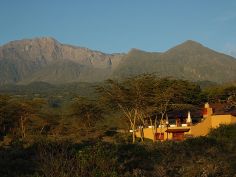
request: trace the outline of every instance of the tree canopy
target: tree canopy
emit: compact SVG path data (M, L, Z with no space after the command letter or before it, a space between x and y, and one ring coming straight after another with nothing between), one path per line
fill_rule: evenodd
M193 104L199 104L201 101L201 91L200 87L193 83L186 81L180 80L176 80L169 78L158 78L154 75L150 74L146 74L134 77L119 82L114 80L107 80L104 86L98 88L98 90L101 94L101 100L105 103L114 108L119 108L127 119L133 132L133 143L135 140L135 130L138 122L144 122L144 119L151 116L156 115L156 116L161 115L158 119L163 119L163 118L168 110L180 109L188 107Z
M77 98L76 97L71 105L71 115L79 120L79 123L84 127L90 128L94 126L96 123L97 122L103 119L103 109L98 104L91 100L85 99L87 98L78 97Z

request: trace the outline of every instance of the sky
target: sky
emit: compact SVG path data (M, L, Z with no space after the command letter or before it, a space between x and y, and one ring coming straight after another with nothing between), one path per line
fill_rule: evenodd
M48 36L57 39L59 42L88 48L101 51L107 53L113 53L128 52L131 48L136 48L147 51L163 52L187 40L194 40L214 50L232 55L236 57L236 0L0 0L0 46L10 41L31 38Z

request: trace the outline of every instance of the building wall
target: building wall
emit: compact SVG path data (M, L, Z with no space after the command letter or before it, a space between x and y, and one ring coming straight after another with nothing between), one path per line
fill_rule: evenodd
M212 128L216 128L220 126L220 124L225 124L227 125L232 123L232 116L230 115L213 115L212 118Z
M168 139L166 138L171 139L172 137L172 133L171 135L169 134L168 133L168 137L166 132L167 128L165 127L161 127L163 128L157 128L157 133L164 133L164 140Z
M144 128L144 137L147 138L154 140L152 139L154 139L153 130L152 128Z
M236 124L236 117L235 116L231 116L231 122L234 124Z
M144 134L144 138L152 139L153 140L154 139L153 130L152 128L144 128L143 130ZM135 136L140 138L141 137L140 130L137 130L136 134L137 135Z
M154 140L154 131L156 131L151 128L144 128L143 130L144 134L144 138L146 138ZM167 136L167 133L165 131L168 129L165 127L161 128L157 128L156 133L164 133L164 139L165 141L168 137L168 139L172 139L172 135L170 132ZM140 130L137 130L136 135L136 137L140 137L139 138L141 137Z
M172 133L168 133L166 132L167 128L168 127L164 127L162 128L157 128L156 133L164 133L164 140L165 140L169 139L170 141L173 137L173 134ZM144 138L148 138L149 139L154 140L155 136L154 138L154 132L152 131L155 131L151 128L144 128L143 130L144 134ZM140 132L140 130L137 130L136 133L136 137L140 138L141 137ZM181 130L181 127L177 127L177 129L180 128Z
M204 117L203 121L202 121L199 123L190 127L190 131L187 133L192 135L195 136L204 136L208 134L210 129L212 128L211 121L212 117L211 119L211 116L209 116L205 118Z
M216 128L220 126L220 124L224 124L226 125L234 123L236 123L236 118L231 115L212 115L207 117L203 120L203 121L191 127L190 132L189 130L188 134L192 134L194 136L204 136L208 134L211 128Z

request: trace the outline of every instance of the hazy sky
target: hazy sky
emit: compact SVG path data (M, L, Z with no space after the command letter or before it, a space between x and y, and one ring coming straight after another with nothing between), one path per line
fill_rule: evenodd
M195 40L212 49L232 54L236 56L236 0L0 0L0 45L4 44L12 40L44 36L51 36L63 43L86 47L108 53L119 52L126 52L133 48L137 48L148 51L164 51L172 47L189 39Z

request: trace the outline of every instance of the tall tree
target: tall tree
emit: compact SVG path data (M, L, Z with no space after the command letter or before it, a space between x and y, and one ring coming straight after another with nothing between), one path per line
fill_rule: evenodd
M129 78L121 82L116 81L112 80L107 80L105 84L105 86L97 88L102 95L101 99L112 107L114 108L118 108L123 113L124 117L128 120L130 127L132 130L132 142L135 143L135 133L137 125L138 122L143 120L143 119L146 115L147 111L146 111L151 103L152 103L152 98L154 94L154 90L156 79L155 75L146 74L142 75L131 78Z
M201 88L196 85L187 81L170 79L171 78L163 78L158 80L155 89L155 94L153 98L154 102L152 106L152 111L155 116L154 124L153 128L153 132L155 135L157 128L157 124L159 120L160 124L164 122L164 118L167 117L167 113L168 111L188 109L192 108L192 104L194 104L198 103L200 98L198 98L201 93Z
M81 97L77 97L73 102L71 106L71 115L74 117L78 118L79 121L82 126L90 128L93 127L96 123L96 122L102 119L103 119L103 110L98 104L93 101Z
M168 78L162 78L164 79L159 79L157 83L155 88L154 105L154 110L155 108L160 115L161 113L161 118L163 119L167 111L172 110L176 110L190 108L194 103L194 105L199 104L203 101L202 100L201 90L199 86L193 83L187 81L181 80L176 80Z
M34 121L34 118L38 117L37 112L38 112L37 108L43 103L37 101L27 100L10 99L10 98L4 100L2 96L0 99L0 105L1 103L0 110L0 124L2 133L5 134L10 133L19 137L24 138L26 137L27 129L30 122Z

